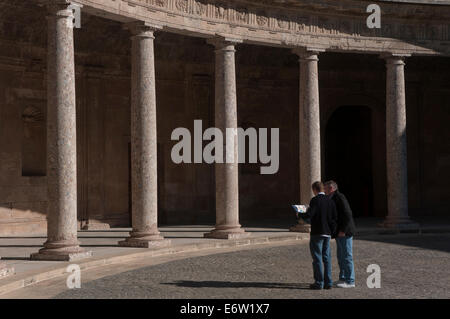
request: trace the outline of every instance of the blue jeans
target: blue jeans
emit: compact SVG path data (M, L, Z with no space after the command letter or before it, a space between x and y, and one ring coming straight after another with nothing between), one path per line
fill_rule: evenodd
M331 265L330 237L315 236L311 236L310 241L310 249L313 260L313 267L314 277L315 283L323 288L324 287L330 286L334 283L332 282Z
M339 280L343 281L349 284L353 284L355 281L355 277L353 260L352 251L352 242L353 236L348 237L346 236L344 237L336 237L337 251L337 257L340 270L339 275Z

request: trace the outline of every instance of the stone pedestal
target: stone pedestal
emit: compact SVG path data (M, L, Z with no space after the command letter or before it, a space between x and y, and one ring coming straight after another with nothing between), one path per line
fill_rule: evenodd
M311 229L311 225L306 223L303 219L299 219L298 223L290 228L289 230L292 232L309 233L310 233Z
M135 23L128 26L132 34L132 78L131 109L131 146L132 166L131 170L132 188L132 225L133 229L126 240L119 242L119 246L150 248L170 245L170 241L163 238L158 229L157 180L157 131L155 77L154 52L154 31L159 27L141 23Z
M108 230L110 229L110 225L107 223L93 222L89 222L88 220L88 223L83 226L82 229L82 230L99 231L104 230Z
M7 266L5 262L0 261L0 279L8 276L14 274L14 268L10 267Z
M385 56L387 72L386 87L386 137L387 177L388 214L382 225L383 227L392 228L418 228L418 224L411 221L408 215L408 193L407 170L407 152L406 119L405 84L404 71L404 56L387 55Z
M216 189L216 225L214 230L203 235L207 238L232 239L240 238L249 236L239 223L238 150L238 140L237 135L233 137L234 141L234 146L231 150L228 140L226 149L224 146L224 163L215 163ZM215 126L220 129L225 137L226 129L237 129L237 109L236 86L235 63L235 45L241 41L230 39L216 38L209 41L209 43L215 46L216 59L215 74Z
M77 177L76 132L75 74L74 63L73 14L65 1L51 1L48 6L48 45L47 68L47 182L48 186L47 235L48 239L44 244L44 248L37 253L31 255L31 259L44 260L72 260L91 256L91 252L87 252L80 248L77 238Z

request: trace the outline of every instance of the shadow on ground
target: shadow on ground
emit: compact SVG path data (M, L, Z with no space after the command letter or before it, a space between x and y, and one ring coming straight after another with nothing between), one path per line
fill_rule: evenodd
M375 242L393 244L407 246L412 247L408 249L413 249L417 250L421 249L434 250L450 253L450 236L447 234L419 234L415 235L401 234L398 235L376 235L358 236L358 239L366 241L371 241Z
M183 280L179 281L166 283L160 283L163 285L171 285L180 287L197 288L258 288L281 289L309 289L309 283L285 283L263 282L239 282L217 281L188 281Z

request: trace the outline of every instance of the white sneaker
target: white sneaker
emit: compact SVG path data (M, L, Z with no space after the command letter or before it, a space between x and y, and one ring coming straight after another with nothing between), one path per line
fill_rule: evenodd
M337 284L337 287L340 288L355 288L355 284L353 283L354 284L349 284L344 282L342 283Z
M337 286L341 284L345 283L345 281L339 280L333 284L335 285L333 286Z

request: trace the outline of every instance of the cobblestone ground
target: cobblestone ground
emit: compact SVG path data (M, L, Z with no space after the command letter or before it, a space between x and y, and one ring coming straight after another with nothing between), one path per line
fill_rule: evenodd
M279 247L265 248L199 257L181 260L127 272L93 281L83 284L82 288L64 292L55 298L237 298L416 298L450 298L450 234L434 235L416 235L378 236L356 239L354 243L354 253L357 285L356 289L337 289L317 291L312 291L306 288L312 280L312 268L308 244L299 244ZM369 289L365 283L369 274L365 271L370 264L379 264L382 273L380 289ZM337 268L335 244L333 239L332 249L333 259L333 278L337 279Z

